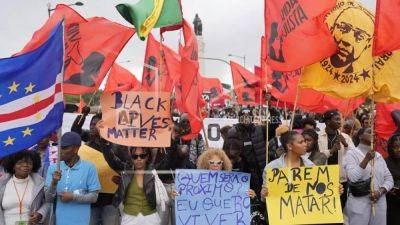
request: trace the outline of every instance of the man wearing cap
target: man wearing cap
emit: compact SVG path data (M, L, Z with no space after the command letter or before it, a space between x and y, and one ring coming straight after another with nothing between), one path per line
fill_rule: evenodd
M46 190L46 199L48 202L52 202L56 199L55 225L85 225L89 224L90 216L90 204L96 202L98 196L98 192L101 188L95 166L91 163L80 159L78 155L78 151L81 145L81 139L80 135L74 132L66 132L61 138L61 155L60 170L57 170L57 165L51 165L48 170L45 184Z

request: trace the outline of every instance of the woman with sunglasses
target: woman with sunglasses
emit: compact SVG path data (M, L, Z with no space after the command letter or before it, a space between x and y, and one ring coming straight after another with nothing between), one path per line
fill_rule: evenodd
M113 205L118 208L122 202L123 205L121 213L121 225L135 225L139 224L144 225L160 225L161 220L156 210L156 203L155 178L151 171L150 156L151 148L137 147L130 150L130 154L132 159L131 162L123 162L110 151L106 151L104 155L111 168L121 173L121 177L118 181L119 185L118 189L113 200Z
M213 148L209 148L208 150L202 153L198 159L197 164L197 169L212 170L221 170L229 172L232 171L232 164L230 160L226 154L223 150ZM249 198L254 199L256 196L254 190L250 189L248 191Z

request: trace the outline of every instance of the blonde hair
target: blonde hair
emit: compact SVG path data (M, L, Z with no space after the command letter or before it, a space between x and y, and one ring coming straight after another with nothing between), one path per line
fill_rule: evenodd
M216 156L220 158L223 162L223 165L222 170L225 171L231 171L232 169L232 164L230 160L224 151L220 149L213 148L209 148L201 154L198 159L197 163L197 167L198 169L202 169L209 170L209 160L213 157L211 156Z

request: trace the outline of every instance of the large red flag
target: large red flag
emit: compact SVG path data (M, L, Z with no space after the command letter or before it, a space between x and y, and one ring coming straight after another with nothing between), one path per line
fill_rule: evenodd
M375 28L374 32L373 55L376 56L381 55L384 53L400 49L400 0L377 0L376 7Z
M173 88L173 83L169 74L168 68L166 64L166 53L167 51L172 54L174 54L173 50L170 49L166 46L157 41L151 33L148 37L144 63L150 66L154 67L158 69L157 71L151 68L145 66L143 67L142 82L142 90L151 91L157 91L159 90L165 92L172 92Z
M98 88L115 60L127 42L134 35L135 30L110 21L104 18L96 17L85 19L74 10L65 5L58 4L54 12L41 29L35 32L30 42L17 54L23 54L36 48L46 41L51 31L59 21L65 18L65 68L63 91L67 94L79 94L95 92Z
M309 0L265 0L265 31L267 42L268 63L274 70L283 71L291 71L312 64L329 56L336 52L337 47L331 34L327 26L324 22L324 15L336 5L336 0L325 0L321 1Z
M311 89L303 89L299 88L298 96L297 107L305 111L317 113L322 113L330 109L338 109L343 115L347 116L351 114L354 109L355 109L364 102L364 99L349 99L345 100L331 97L324 94ZM276 98L283 102L286 102L294 104L296 96L297 88L301 74L302 70L297 70L290 72L283 72L268 70L268 75L272 85L271 94Z
M140 90L140 83L133 74L126 69L119 65L115 63L114 64L111 68L109 73L107 82L104 91L105 92L127 91L132 90Z
M232 75L233 80L234 90L237 96L237 100L239 104L244 105L255 105L257 104L256 100L258 92L258 86L260 82L260 81L259 77L258 77L249 71L247 69L232 61L230 63Z

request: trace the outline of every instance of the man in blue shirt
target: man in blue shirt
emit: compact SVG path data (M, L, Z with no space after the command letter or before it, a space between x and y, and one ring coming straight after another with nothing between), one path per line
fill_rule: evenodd
M101 188L97 172L95 166L90 162L79 159L78 152L81 143L81 139L80 135L74 132L66 132L61 138L61 159L60 170L57 170L57 165L51 165L48 170L46 180L46 199L53 202L56 198L56 225L88 225L90 220L90 204L96 202L98 196L98 192Z

